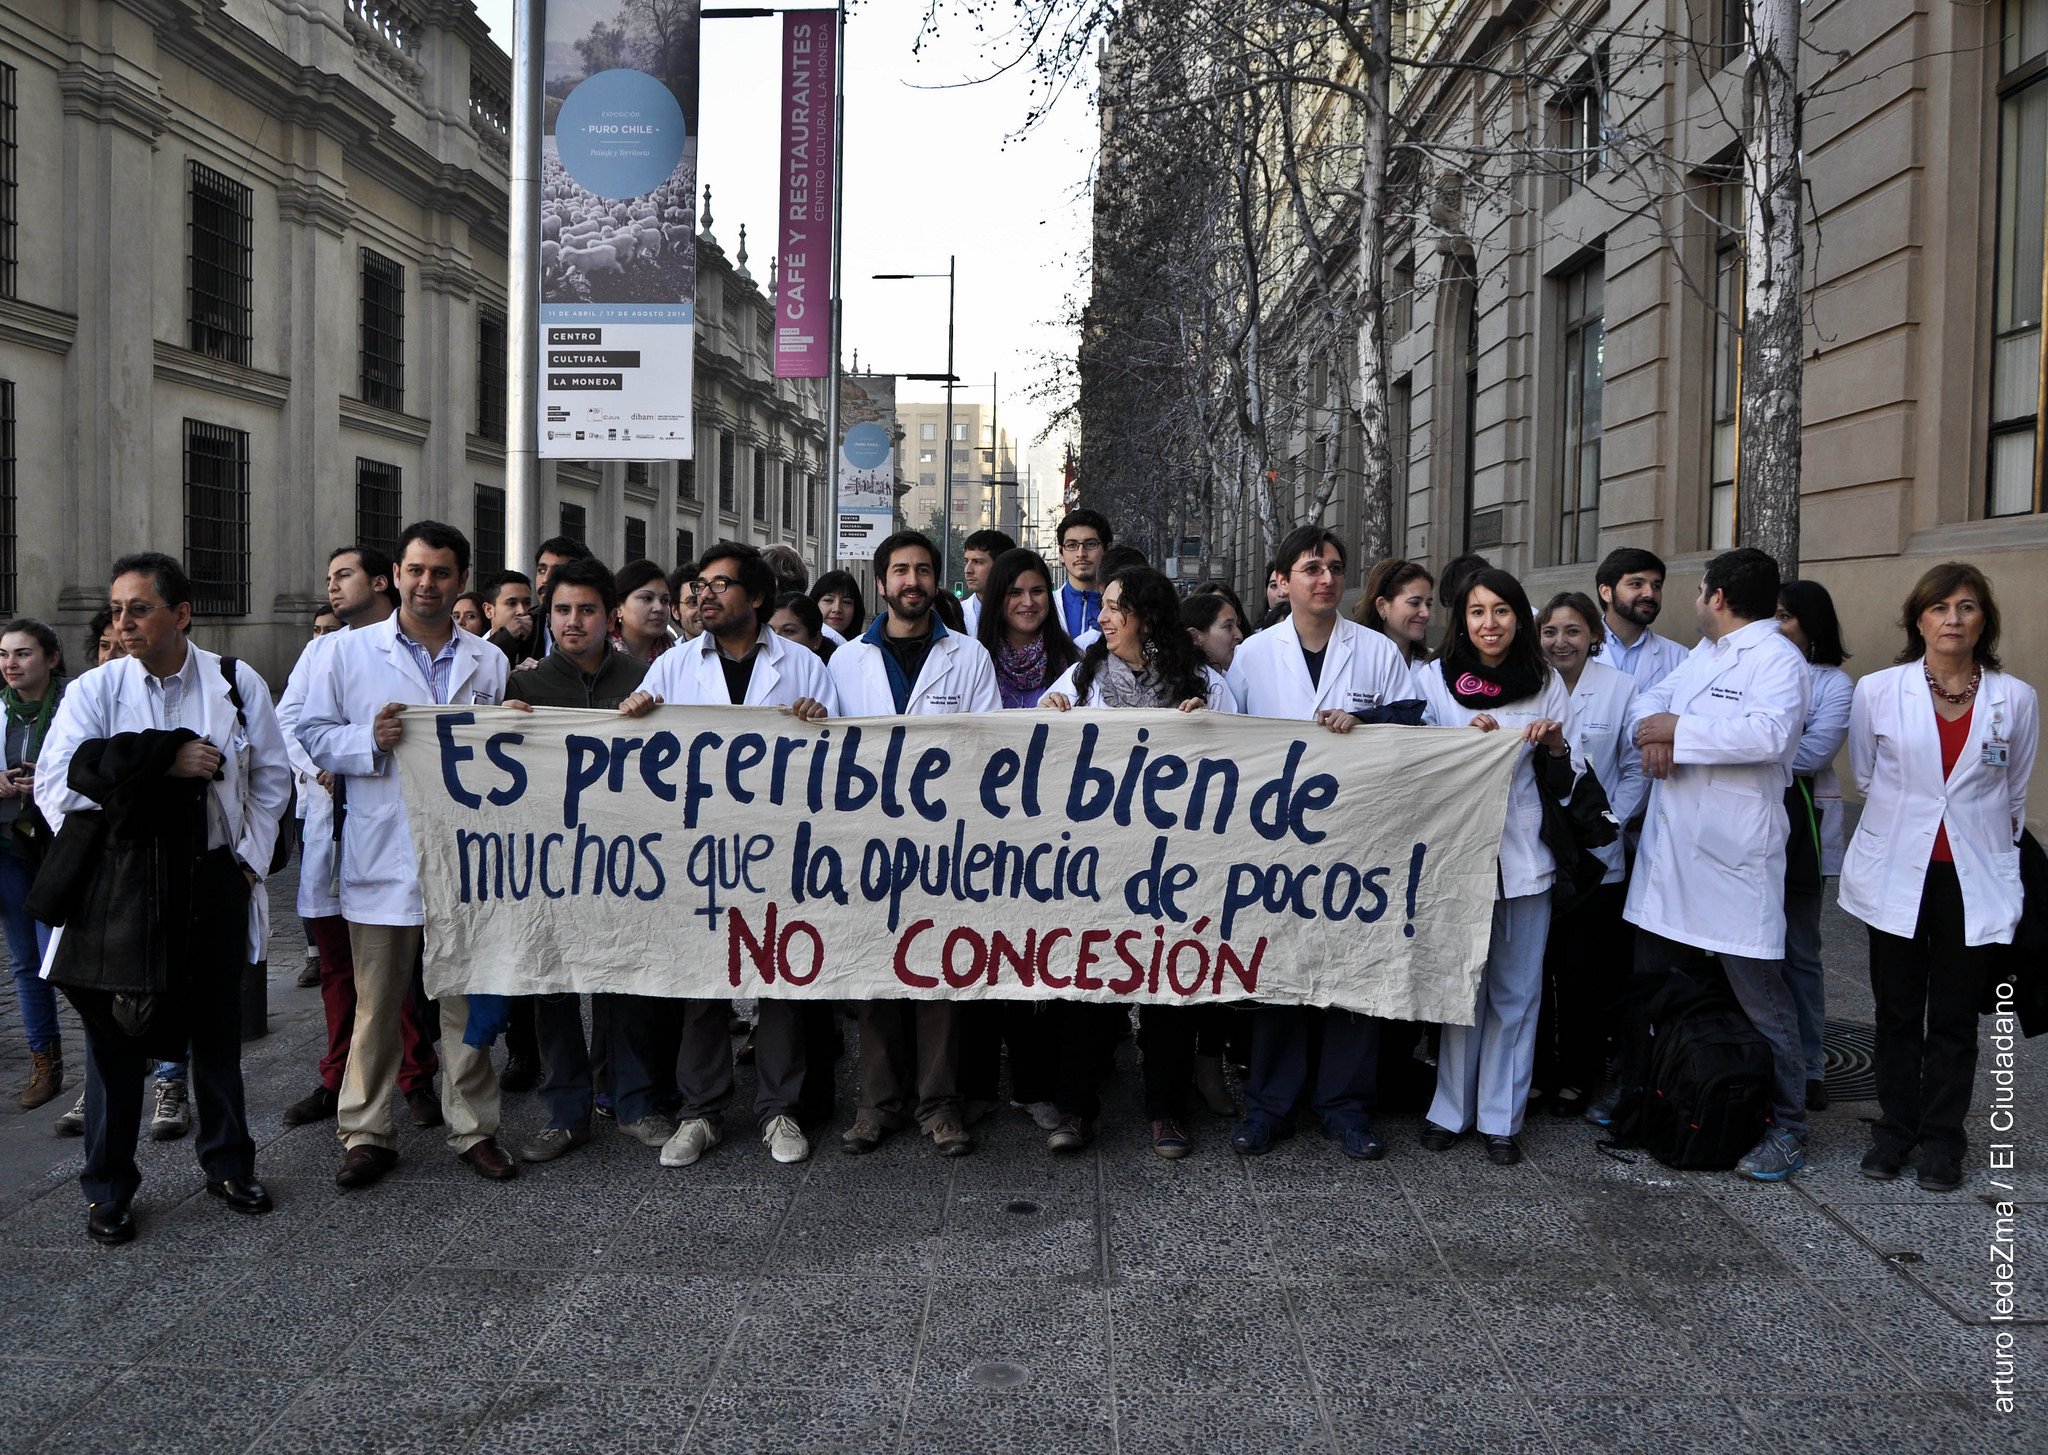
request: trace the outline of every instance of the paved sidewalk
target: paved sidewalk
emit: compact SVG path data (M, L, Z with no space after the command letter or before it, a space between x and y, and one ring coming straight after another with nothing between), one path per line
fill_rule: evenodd
M287 882L272 888L278 912L269 1036L247 1047L250 1104L276 1214L243 1220L202 1194L188 1143L145 1144L136 1243L105 1251L84 1238L76 1143L49 1134L73 1093L32 1114L11 1105L27 1066L11 995L0 1015L0 1450L355 1451L1070 1451L1729 1450L2039 1449L2048 1392L2048 1332L2037 1322L1991 1325L1994 1216L1984 1164L1991 1058L1973 1117L1972 1180L1946 1198L1859 1176L1869 1102L1841 1102L1815 1119L1812 1168L1790 1185L1760 1187L1604 1154L1583 1124L1536 1116L1523 1166L1497 1169L1470 1143L1435 1157L1416 1146L1417 1117L1385 1118L1391 1157L1357 1166L1310 1133L1251 1163L1228 1152L1226 1123L1201 1118L1193 1158L1164 1164L1148 1152L1127 1045L1095 1150L1057 1159L1016 1111L985 1121L981 1152L951 1163L903 1137L858 1160L827 1146L808 1164L779 1168L744 1131L683 1171L615 1133L505 1186L480 1182L432 1135L406 1130L399 1169L371 1191L339 1193L333 1124L282 1132L278 1112L311 1086L320 1035L318 992L291 987L302 949ZM2022 1320L2048 1320L2048 1050L2023 1043L2016 1051L2014 1295ZM1870 1024L1861 930L1830 909L1831 1020ZM1992 1411L2000 1339L2007 1339L2017 1414ZM540 1124L531 1095L507 1098L508 1142ZM839 1067L843 1126L852 1088L852 1049Z

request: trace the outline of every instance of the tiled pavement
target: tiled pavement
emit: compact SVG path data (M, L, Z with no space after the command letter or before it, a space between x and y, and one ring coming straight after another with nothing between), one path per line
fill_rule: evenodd
M1203 1119L1195 1157L1163 1164L1144 1146L1130 1067L1110 1087L1106 1134L1093 1152L1059 1160L1014 1111L984 1122L982 1150L953 1163L904 1138L861 1160L827 1147L811 1163L784 1169L743 1136L682 1171L616 1134L504 1186L479 1182L433 1136L407 1131L400 1168L375 1190L340 1194L332 1126L281 1131L277 1112L309 1086L320 1024L316 991L292 989L299 934L281 883L269 1037L249 1045L246 1063L263 1175L280 1204L269 1219L240 1219L200 1193L188 1144L145 1144L138 1242L106 1251L84 1239L75 1143L48 1132L70 1097L28 1115L11 1107L25 1064L10 996L0 1028L0 1450L297 1451L977 1451L1958 1450L2042 1448L2048 1328L1992 1324L1986 1173L1947 1198L1858 1176L1868 1103L1843 1103L1817 1118L1813 1166L1792 1185L1763 1188L1606 1155L1579 1123L1533 1119L1523 1166L1497 1170L1470 1144L1439 1158L1417 1148L1415 1116L1385 1119L1395 1150L1381 1165L1351 1165L1310 1134L1253 1163L1228 1153L1223 1122ZM2018 1050L2016 1294L2022 1318L2048 1319L2048 1055ZM1830 911L1831 1017L1869 1023L1860 932ZM2000 1337L2009 1337L2018 1413L1991 1410ZM509 1138L538 1124L533 1097L508 1099Z

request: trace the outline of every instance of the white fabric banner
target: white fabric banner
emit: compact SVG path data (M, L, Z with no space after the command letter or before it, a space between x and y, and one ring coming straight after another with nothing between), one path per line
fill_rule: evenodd
M807 726L773 709L664 707L639 720L583 710L409 709L397 757L425 893L428 992L619 992L663 996L1051 998L1170 1003L1241 999L1337 1006L1412 1020L1471 1023L1488 942L1508 781L1523 748L1510 734L1387 726L1334 735L1310 724L1206 712L1120 711L830 720Z

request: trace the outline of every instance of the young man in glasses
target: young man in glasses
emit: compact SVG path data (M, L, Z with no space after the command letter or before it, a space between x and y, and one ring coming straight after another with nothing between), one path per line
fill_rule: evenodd
M1096 631L1100 607L1103 554L1114 541L1114 531L1105 517L1092 509L1077 509L1063 516L1056 529L1056 539L1066 578L1055 595L1055 603L1068 636L1077 640Z

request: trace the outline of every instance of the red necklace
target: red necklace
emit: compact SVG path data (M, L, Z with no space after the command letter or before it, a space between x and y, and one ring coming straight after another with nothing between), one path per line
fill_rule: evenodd
M1930 669L1923 664L1923 671L1927 684L1931 691L1953 705L1960 705L1970 701L1976 694L1981 683L1982 669L1980 665L1975 668L1969 685L1960 692L1952 693L1942 687Z

